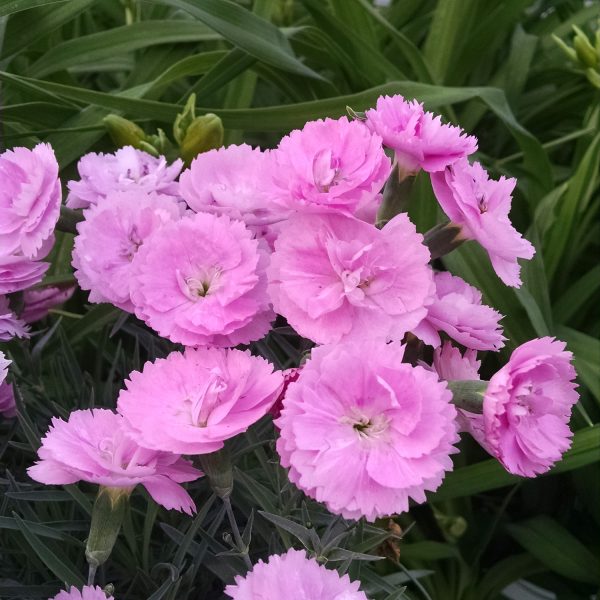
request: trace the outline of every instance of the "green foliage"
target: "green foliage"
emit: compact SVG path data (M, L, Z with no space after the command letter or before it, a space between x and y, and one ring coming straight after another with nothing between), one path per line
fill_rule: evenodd
M430 501L391 523L363 524L334 519L321 506L302 497L275 462L273 426L263 421L232 443L235 482L232 502L253 560L296 545L360 579L370 597L451 600L493 600L509 584L524 579L556 592L560 598L585 598L598 591L600 525L598 488L600 455L600 316L599 312L600 98L590 76L566 55L554 36L571 48L573 24L591 38L598 27L597 8L582 0L397 0L381 10L367 0L162 0L141 2L109 0L12 0L0 2L1 142L7 147L49 141L57 151L64 182L73 176L77 159L87 151L113 151L103 120L111 112L130 120L151 136L160 128L168 131L192 93L196 93L196 118L211 112L223 121L226 143L245 141L271 148L284 133L310 119L345 114L347 105L358 111L373 105L378 95L399 93L419 99L480 138L478 157L493 174L519 178L511 217L537 248L536 258L523 268L524 286L518 291L506 288L496 277L484 252L469 243L443 258L446 267L482 289L487 302L505 314L506 350L486 362L483 369L492 373L515 346L534 336L551 335L563 338L574 353L582 398L570 424L576 432L572 449L550 474L529 482L511 476L466 439L454 470ZM18 421L0 423L0 598L39 599L54 595L63 582L82 583L86 571L84 549L95 490L86 485L52 489L32 484L25 473L51 416L90 406L113 406L124 377L148 359L165 355L172 346L109 305L87 306L85 294L77 294L64 309L49 316L29 344L12 342L4 348L17 364ZM189 487L200 509L194 519L160 509L137 488L110 560L97 572L100 583L114 583L118 600L220 598L223 585L244 569L243 559L229 544L230 530L224 510L202 479ZM303 350L277 330L253 349L281 367L297 365ZM433 227L439 217L430 187L418 180L408 211L421 228ZM47 282L70 282L70 233L59 233Z

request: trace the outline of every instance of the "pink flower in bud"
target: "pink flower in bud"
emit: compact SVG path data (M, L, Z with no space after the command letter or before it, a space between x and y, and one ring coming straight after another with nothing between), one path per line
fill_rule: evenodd
M177 199L178 193L177 179L184 162L179 159L169 165L164 157L156 158L145 152L129 146L118 149L114 154L90 153L83 156L77 166L81 179L77 181L69 181L67 185L69 192L66 205L71 208L85 208L98 203L114 192L133 191L171 196Z
M267 253L259 248L259 244L242 222L206 213L198 213L162 227L141 247L134 260L131 284L131 297L137 315L162 336L174 342L190 346L212 345L225 347L248 343L261 338L267 333L275 316L270 306L266 278Z
M76 289L75 285L66 284L68 285L53 285L25 290L23 294L23 299L24 307L20 314L20 318L27 323L33 323L44 318L48 315L49 310L66 302L71 298Z
M25 338L29 337L29 331L26 323L15 315L10 308L8 298L0 295L0 341L8 341L14 337Z
M401 173L405 175L414 174L422 169L428 172L442 171L447 166L477 150L477 141L475 137L466 135L459 127L441 123L441 117L424 111L423 105L415 100L407 101L400 95L378 97L376 108L365 111L366 125L383 139L383 144L394 150Z
M371 133L363 123L342 118L336 120L328 119L308 122L302 130L295 130L282 139L274 154L273 180L280 203L285 207L298 211L332 209L362 218L363 213L373 213L369 205L377 205L380 200L379 194L391 171L391 163L382 149L380 136Z
M468 159L461 159L441 172L433 173L431 179L434 192L442 208L451 221L462 228L462 236L467 239L474 239L488 252L493 268L500 279L507 285L520 288L521 282L518 258L531 259L535 253L535 249L512 225L509 219L512 198L511 194L516 184L516 179L502 177L497 181L489 179L488 173L479 163L469 164Z
M103 590L98 586L84 586L81 591L74 587L72 587L67 591L62 591L51 599L48 600L115 600L113 596L109 596L107 597Z
M144 447L192 455L210 453L221 449L225 440L245 431L254 423L266 414L280 393L283 379L281 372L274 372L271 364L259 357L251 356L249 352L216 348L187 349L184 353L172 352L167 358L145 363L142 372L132 372L118 399L118 411L126 418L131 435Z
M435 348L441 345L440 331L444 332L462 345L477 350L498 350L504 345L502 331L499 322L503 315L486 305L482 304L482 293L476 288L468 284L462 279L447 272L439 272L434 275L436 293L434 301L428 308L426 317L412 332L427 344Z
M134 190L122 192L112 192L100 204L94 205L85 211L85 220L77 224L77 234L74 245L72 263L76 270L75 275L82 289L90 291L89 298L91 302L109 302L128 312L133 312L134 308L130 298L130 290L132 282L132 263L140 248L151 234L168 222L179 219L181 215L181 207L173 198Z
M481 365L481 361L477 360L477 352L474 350L466 350L462 355L459 349L453 346L450 342L446 341L445 343L434 350L433 363L433 367L441 380L449 381L454 380L479 380L479 370Z
M450 454L457 452L453 445L459 440L456 430L456 411L451 402L452 396L445 383L439 381L436 374L422 367L402 362L404 349L399 343L367 342L317 346L303 368L297 381L288 388L283 409L276 423L280 430L277 446L282 466L288 467L290 480L312 498L325 503L331 512L353 519L364 517L368 520L408 510L409 498L420 503L426 501L425 492L437 489L452 466Z
M261 560L244 576L236 576L234 585L228 585L225 590L225 594L234 600L260 600L273 598L295 600L367 600L366 595L359 590L359 581L351 582L349 575L340 576L336 571L321 565L314 559L307 557L305 551L290 549L285 554L269 556L266 563Z
M127 433L123 416L106 409L72 411L67 422L57 417L52 419L50 428L46 434L38 451L39 460L27 470L32 479L45 484L70 484L81 480L113 488L133 488L138 484L142 485L156 502L168 509L175 509L191 514L196 511L193 500L180 484L198 479L202 473L178 455L149 449L139 446Z
M0 155L0 178L2 182L0 189L0 254L5 257L9 255L19 255L35 259L46 240L51 237L59 215L61 200L61 186L58 177L58 164L50 144L40 143L31 150L20 147L8 150Z
M291 210L283 208L274 202L274 189L272 181L275 166L271 152L263 152L258 148L243 144L213 150L199 154L192 162L190 168L182 173L180 179L180 194L191 209L197 212L207 212L219 215L224 214L233 219L242 220L257 237L263 237L270 243L274 242L282 222L288 215Z
M288 223L276 241L269 271L270 292L275 310L286 318L299 334L319 343L334 343L341 340L375 338L399 340L426 316L426 306L432 302L434 289L431 269L428 264L429 254L414 226L405 214L397 215L380 230L357 219L339 214L326 213L299 215Z

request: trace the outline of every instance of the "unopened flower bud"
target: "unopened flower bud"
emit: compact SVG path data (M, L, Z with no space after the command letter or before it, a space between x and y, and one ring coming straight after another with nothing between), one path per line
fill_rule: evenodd
M141 149L141 144L146 138L145 132L137 125L133 122L129 120L114 114L111 114L103 118L103 122L112 140L117 147L132 146L137 149Z
M182 143L188 128L195 118L195 107L196 95L192 93L188 99L184 108L183 111L176 116L173 126L173 137L178 144Z
M100 486L93 508L89 536L87 541L85 553L87 561L94 569L101 565L109 558L119 533L132 487L120 488Z
M190 164L193 159L199 154L223 146L224 129L221 120L216 114L208 113L200 117L196 117L187 129L184 139L180 144L180 155L186 164Z
M578 59L582 66L589 68L596 68L600 62L597 51L591 43L586 35L582 30L575 26L572 26L576 34L573 41L573 45Z

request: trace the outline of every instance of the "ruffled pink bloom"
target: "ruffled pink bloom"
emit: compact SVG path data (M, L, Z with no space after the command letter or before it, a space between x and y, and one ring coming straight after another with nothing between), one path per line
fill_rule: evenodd
M145 152L129 146L118 149L114 154L90 153L85 155L79 160L77 168L81 179L77 181L69 181L67 185L69 192L66 203L69 208L86 208L101 201L114 191L136 191L178 197L177 179L184 162L179 159L169 165L163 156L156 158Z
M310 497L325 503L331 512L356 520L362 516L372 521L379 517L408 510L409 497L418 502L425 502L425 492L437 489L452 466L450 454L456 452L453 445L458 439L455 420L456 411L451 402L452 396L445 383L439 381L436 374L420 366L414 367L402 361L404 349L399 343L362 342L317 347L303 368L298 381L289 386L281 416L275 424L281 429L277 447L283 467L289 467L289 478Z
M0 295L0 341L8 341L14 337L25 338L29 337L29 332L26 323L15 315L10 308L8 298Z
M8 372L8 367L12 362L6 358L4 354L0 350L0 414L6 418L13 418L16 414L16 406L12 386L6 380Z
M267 253L259 250L259 244L241 221L234 221L225 216L199 213L162 227L139 250L133 263L133 278L131 284L131 296L136 314L161 335L174 342L190 346L212 345L225 347L248 343L261 338L267 333L274 318L267 292L266 271Z
M168 222L179 219L181 214L180 206L172 197L146 193L138 190L131 190L124 192L112 192L100 204L91 206L84 214L85 220L77 224L77 233L73 249L72 262L75 269L75 275L82 289L90 291L89 298L91 302L109 302L126 311L133 312L134 308L130 298L130 291L132 272L132 262L140 248L151 234Z
M187 349L184 353L172 352L167 358L145 363L142 372L132 372L118 399L118 411L126 418L131 435L144 447L193 455L213 452L223 447L224 440L243 432L251 425L266 414L279 394L282 386L282 372L274 372L268 361L244 351L213 348Z
M44 243L51 236L59 216L61 200L61 186L58 177L58 164L50 144L40 143L32 150L20 147L9 150L0 155L0 178L2 182L0 189L0 254L5 256L15 254L35 258Z
M44 262L40 262L20 255L4 255L0 254L0 295L12 293L23 290L40 282L48 268L49 264Z
M373 214L373 209L380 201L379 193L391 171L391 164L383 150L380 137L371 133L364 123L343 117L337 120L327 119L308 122L302 130L295 130L282 139L274 154L276 164L273 170L273 180L278 192L279 202L285 207L301 211L313 209L336 209L362 218L363 213Z
M572 434L568 424L573 406L579 398L574 381L577 374L571 364L572 354L565 350L565 343L548 337L528 341L513 352L507 364L492 377L485 393L483 404L483 426L470 431L486 450L500 461L507 471L520 476L531 477L549 470L570 446Z
M190 208L197 212L206 212L226 215L233 219L242 220L257 237L264 237L270 244L274 241L281 226L281 222L287 217L290 211L283 208L274 202L274 190L272 182L274 163L271 153L244 144L239 146L234 145L199 154L192 162L190 168L182 173L180 179L180 194Z
M444 344L435 349L433 357L433 368L437 372L440 379L447 381L456 380L479 380L479 370L481 365L481 361L477 360L477 352L474 350L466 350L462 355L459 349L453 346L450 342L446 341Z
M276 241L269 271L270 291L275 310L286 318L299 334L319 343L334 343L346 338L363 339L373 337L398 340L426 316L426 306L432 301L434 290L432 272L428 264L430 256L414 226L405 214L396 215L381 231L374 226L344 215L327 213L319 215L300 215L289 222Z
M379 97L375 109L366 110L366 125L383 139L383 144L394 150L401 171L404 175L413 174L422 169L428 172L442 171L446 167L461 158L474 153L477 149L477 139L473 136L467 136L460 127L441 123L441 117L424 111L423 105L415 100L407 101L400 95Z
M521 286L520 269L517 258L530 259L535 255L535 249L512 225L509 219L512 198L511 194L516 184L516 179L502 177L497 181L489 179L488 174L479 163L469 164L468 159L461 159L443 171L431 174L431 181L436 196L443 210L453 223L461 226L463 238L476 240L489 254L492 265L498 276L506 285L517 287Z
M24 291L23 296L24 307L20 314L20 318L27 323L32 323L42 319L48 315L49 310L66 302L71 298L76 289L75 285L66 284L68 285L54 285L31 289Z
M228 585L225 590L226 595L235 600L289 599L326 600L367 600L366 595L359 590L359 581L352 582L347 574L341 577L336 571L322 566L314 559L308 558L305 551L290 549L284 555L270 555L266 563L260 560L254 566L252 570L243 577L239 575L235 577L235 585Z
M195 504L180 483L196 480L202 473L178 455L149 449L140 446L127 434L123 417L107 409L75 410L66 422L56 417L52 419L50 429L46 434L38 451L39 460L27 470L32 479L45 484L70 484L81 480L109 487L133 489L138 484L142 485L156 502L168 509L175 509L191 514L195 511Z
M84 586L81 591L74 587L72 587L67 591L62 591L51 599L48 600L115 600L113 596L107 597L103 590L98 586Z
M486 305L482 304L482 293L476 288L468 284L462 279L447 272L439 272L434 275L436 293L434 301L428 308L426 317L412 332L424 342L436 348L441 345L440 331L444 332L462 345L477 350L498 350L504 345L502 331L499 322L503 315Z

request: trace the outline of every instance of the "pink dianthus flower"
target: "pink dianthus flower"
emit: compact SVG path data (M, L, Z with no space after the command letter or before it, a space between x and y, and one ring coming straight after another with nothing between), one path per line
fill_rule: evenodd
M22 255L28 258L35 258L46 240L51 237L59 215L61 200L61 186L58 177L58 164L50 144L40 143L31 150L20 147L8 150L0 155L0 178L2 182L0 189L0 255Z
M411 331L419 338L435 348L441 345L440 331L444 332L462 345L477 350L498 350L504 345L503 340L502 330L498 323L502 315L487 305L482 304L482 293L476 288L468 284L462 279L447 272L439 272L434 275L436 290L434 302L428 307L426 318L416 327Z
M67 591L62 591L51 599L48 600L115 600L113 596L109 596L107 597L103 590L98 586L85 586L80 590L73 586Z
M187 348L184 353L173 352L165 358L146 363L141 372L132 372L118 399L118 411L126 418L131 435L143 446L156 449L193 455L213 452L223 447L224 440L243 432L251 425L266 414L279 394L282 386L282 372L274 372L268 361L244 351L215 348Z
M192 162L190 168L182 173L180 179L180 194L191 209L197 212L208 212L214 214L225 214L231 218L244 221L248 228L259 237L263 237L272 244L283 221L290 211L274 202L274 191L272 180L274 165L272 154L245 144L216 149L199 154Z
M29 337L29 330L27 324L21 319L16 316L10 308L8 298L5 296L0 295L0 341L8 341L14 337L25 338Z
M517 182L514 178L507 179L503 176L497 181L489 179L488 173L479 163L469 164L468 159L461 159L441 172L433 173L431 179L434 192L442 208L451 221L462 228L461 234L463 238L476 240L488 253L493 267L499 278L508 286L517 287L521 286L520 269L517 258L530 259L535 255L535 249L512 225L509 219L512 198L511 194Z
M366 594L359 590L359 581L351 582L347 574L341 576L335 571L322 566L314 559L307 557L305 551L290 549L284 555L270 555L266 563L261 560L255 564L252 570L244 576L236 576L234 585L228 585L225 590L226 595L235 600L264 600L272 598L294 600L298 599L317 600L367 600Z
M274 318L267 292L266 272L267 254L259 249L259 245L242 221L231 220L226 216L217 216L206 213L198 213L162 227L139 250L133 263L133 278L131 284L131 297L137 315L162 336L174 342L190 346L208 345L223 346L235 346L259 339L267 333Z
M471 432L487 451L499 460L507 471L520 476L533 477L550 469L570 446L572 434L568 424L573 406L578 400L575 382L576 372L571 364L572 354L565 350L565 343L549 337L544 337L524 343L513 352L507 364L492 377L484 394L483 405L483 427L478 427Z
M346 338L363 339L374 337L389 339L401 339L403 335L417 325L426 316L426 306L432 301L434 290L432 271L428 264L429 254L414 226L405 214L400 214L387 223L382 230L354 218L338 214L300 215L290 221L277 239L269 270L270 292L275 310L285 317L298 333L318 343L334 343Z
M168 509L175 509L191 514L196 511L193 500L180 484L197 479L202 473L178 455L149 449L140 446L128 435L123 417L107 409L76 410L70 414L67 421L54 417L38 451L39 460L27 470L32 479L45 484L70 484L81 480L108 487L132 489L138 484L142 485L156 502Z
M75 275L81 288L90 291L89 298L91 302L109 302L126 311L133 312L134 308L130 298L132 262L140 248L150 235L166 223L180 218L181 212L180 206L172 197L146 193L138 190L111 193L99 204L92 206L84 212L85 220L77 224L77 234L73 248L72 263L75 269Z
M383 150L380 136L373 134L361 121L349 121L345 116L337 120L327 119L308 122L302 130L295 130L282 139L274 153L275 163L273 170L273 179L280 203L287 208L302 211L313 209L335 209L362 218L363 214L372 214L380 200L378 195L391 171L391 164Z
M458 439L455 420L456 411L451 402L452 396L445 383L439 381L436 374L424 368L402 362L404 349L397 341L390 344L369 342L322 346L313 350L311 358L303 367L299 379L288 388L281 416L275 424L281 429L277 447L283 467L289 467L289 478L309 496L326 504L331 512L356 520L362 516L368 520L408 510L409 497L418 502L425 502L425 492L437 489L452 466L450 454L456 452L453 445Z
M88 153L79 160L77 167L81 179L77 181L69 181L67 185L69 192L66 205L71 208L86 208L101 201L113 192L124 191L134 191L171 196L177 198L178 194L177 178L183 165L183 161L178 159L169 165L163 156L156 158L145 152L129 146L118 149L114 154Z
M12 293L23 290L40 282L49 266L48 263L42 262L20 255L4 255L0 254L0 295Z
M383 144L394 150L402 175L414 174L422 169L430 173L440 171L460 158L474 153L477 149L477 141L475 137L466 135L459 127L441 123L441 117L424 111L423 105L415 100L407 101L400 95L378 97L376 108L365 111L366 125L383 139Z

